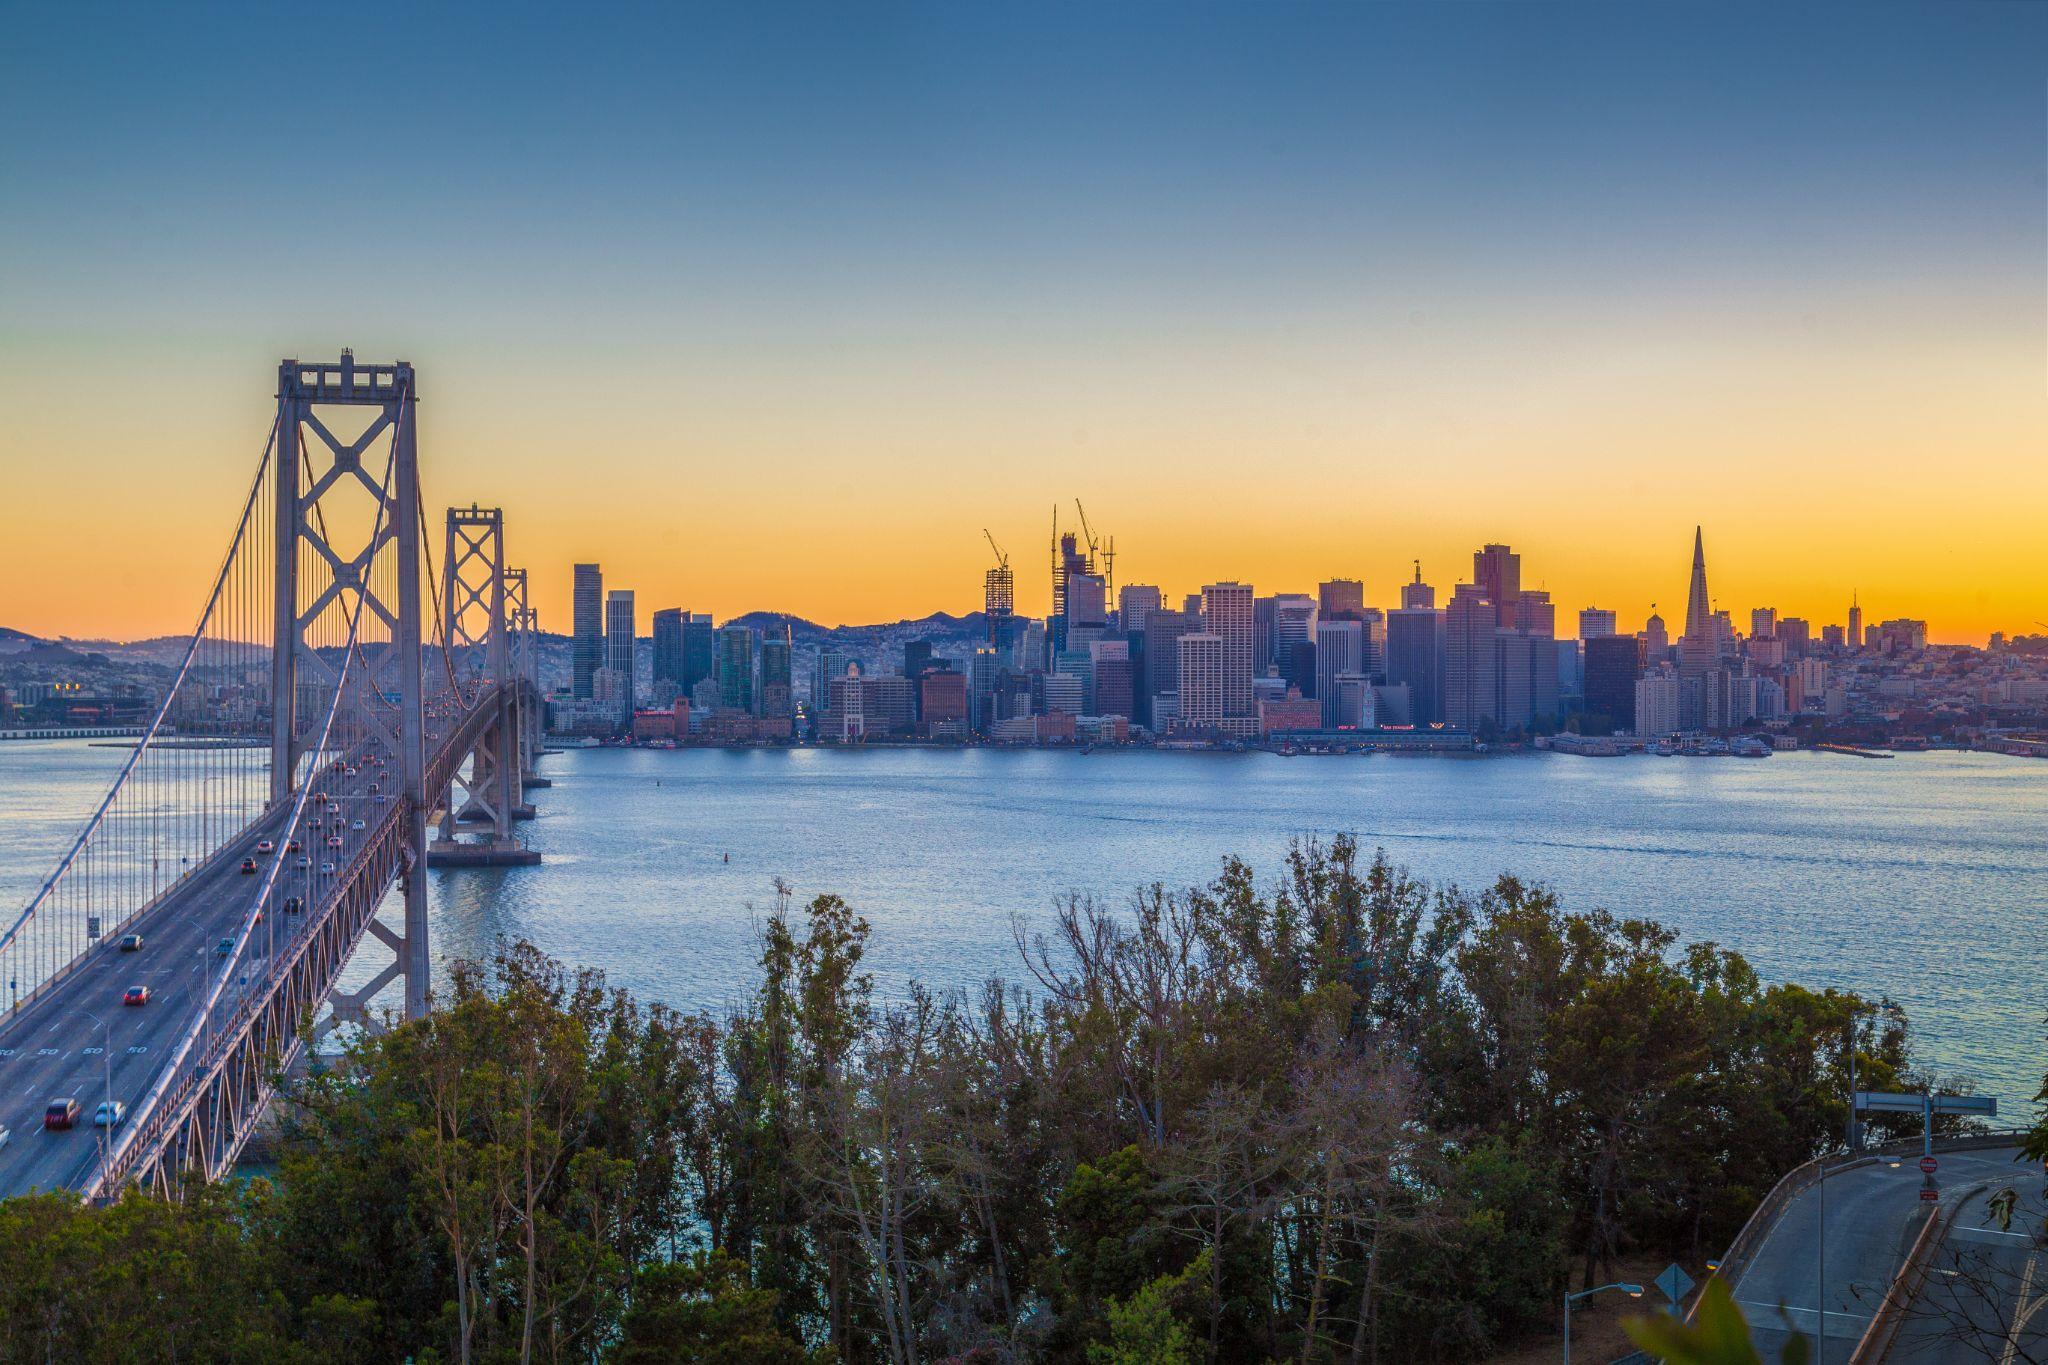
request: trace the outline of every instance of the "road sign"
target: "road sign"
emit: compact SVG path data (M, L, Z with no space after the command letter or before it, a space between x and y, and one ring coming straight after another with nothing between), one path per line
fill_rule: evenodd
M1937 1159L1929 1155L1921 1158L1918 1164L1920 1170L1929 1175L1934 1174L1938 1167Z
M1924 1202L1938 1202L1939 1196L1938 1188L1930 1184L1922 1187L1919 1193L1920 1200Z
M1694 1285L1692 1278L1677 1264L1673 1262L1653 1281L1674 1305L1680 1302Z
M1920 1093L1858 1092L1854 1096L1855 1109L1862 1112L1926 1112L1930 1097ZM1930 1099L1934 1112L1944 1114L1961 1113L1995 1116L1998 1110L1995 1097L1934 1095Z

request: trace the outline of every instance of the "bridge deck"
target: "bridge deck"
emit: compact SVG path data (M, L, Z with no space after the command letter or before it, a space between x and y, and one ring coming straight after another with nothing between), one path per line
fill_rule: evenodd
M144 1117L135 1110L194 1026L224 962L215 945L239 932L261 879L239 871L243 858L254 858L260 871L274 858L289 858L284 833L294 803L284 801L221 846L223 850L146 913L85 954L65 976L0 1023L0 1119L8 1138L0 1148L0 1197L85 1186L99 1166L110 1134L93 1126L95 1108L108 1097L129 1105L129 1125ZM350 858L377 836L385 822L405 818L392 769L365 766L353 777L329 774L317 782L333 804L306 813L365 820L364 831L343 830L340 850L325 845L326 830L301 837L312 866L331 859L346 874ZM263 969L320 918L310 896L302 913L283 912L284 897L303 892L308 875L286 864L247 958L238 969L238 989L255 994L270 985ZM477 712L429 717L429 770L442 781L472 736ZM74 1129L45 1130L45 1106L58 1097L76 1098L80 1111ZM152 996L144 1007L124 1007L123 992L146 984ZM118 938L130 930L145 936L141 951L121 952ZM255 848L265 837L277 843L277 853L259 856ZM344 890L336 876L326 892L330 900ZM384 790L382 802L368 790L373 781Z

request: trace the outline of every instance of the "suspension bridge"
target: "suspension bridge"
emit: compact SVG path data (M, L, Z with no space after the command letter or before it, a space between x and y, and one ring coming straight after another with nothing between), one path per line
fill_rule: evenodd
M437 569L419 473L415 371L409 363L365 364L344 350L338 362L281 362L274 420L205 604L162 703L84 827L0 939L0 1126L0 1196L56 1189L105 1200L132 1186L167 1195L191 1179L216 1180L233 1166L282 1076L310 1042L338 1027L381 1028L391 1013L415 1018L429 1008L426 866L538 862L514 835L540 744L535 628L524 571L506 566L503 512L474 504L445 511ZM52 1106L76 1105L73 1127L45 1126ZM394 886L402 891L402 921L378 916ZM398 982L396 1008L377 1002Z

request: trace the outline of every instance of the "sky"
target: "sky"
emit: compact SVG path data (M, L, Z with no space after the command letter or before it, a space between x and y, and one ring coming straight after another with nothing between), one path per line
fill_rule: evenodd
M418 367L425 496L506 508L510 557L530 568L544 628L567 629L571 562L594 558L642 609L784 610L831 624L977 609L989 529L1014 562L1020 611L1046 610L1052 508L1116 537L1116 579L1183 593L1226 578L1272 593L1353 576L1387 606L1416 561L1445 598L1483 542L1507 541L1560 606L1681 616L1694 525L1703 525L1716 604L1840 621L1853 591L1869 619L1923 617L1936 639L1971 643L2048 617L2048 7L2023 3L1883 5L1105 3L327 8L0 4L0 624L50 635L133 637L190 630L265 440L279 357L408 359Z

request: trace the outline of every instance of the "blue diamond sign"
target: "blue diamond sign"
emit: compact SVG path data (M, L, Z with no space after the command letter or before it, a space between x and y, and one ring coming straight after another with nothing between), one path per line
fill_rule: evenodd
M1695 1284L1693 1280L1677 1263L1669 1265L1653 1282L1667 1297L1675 1308Z

